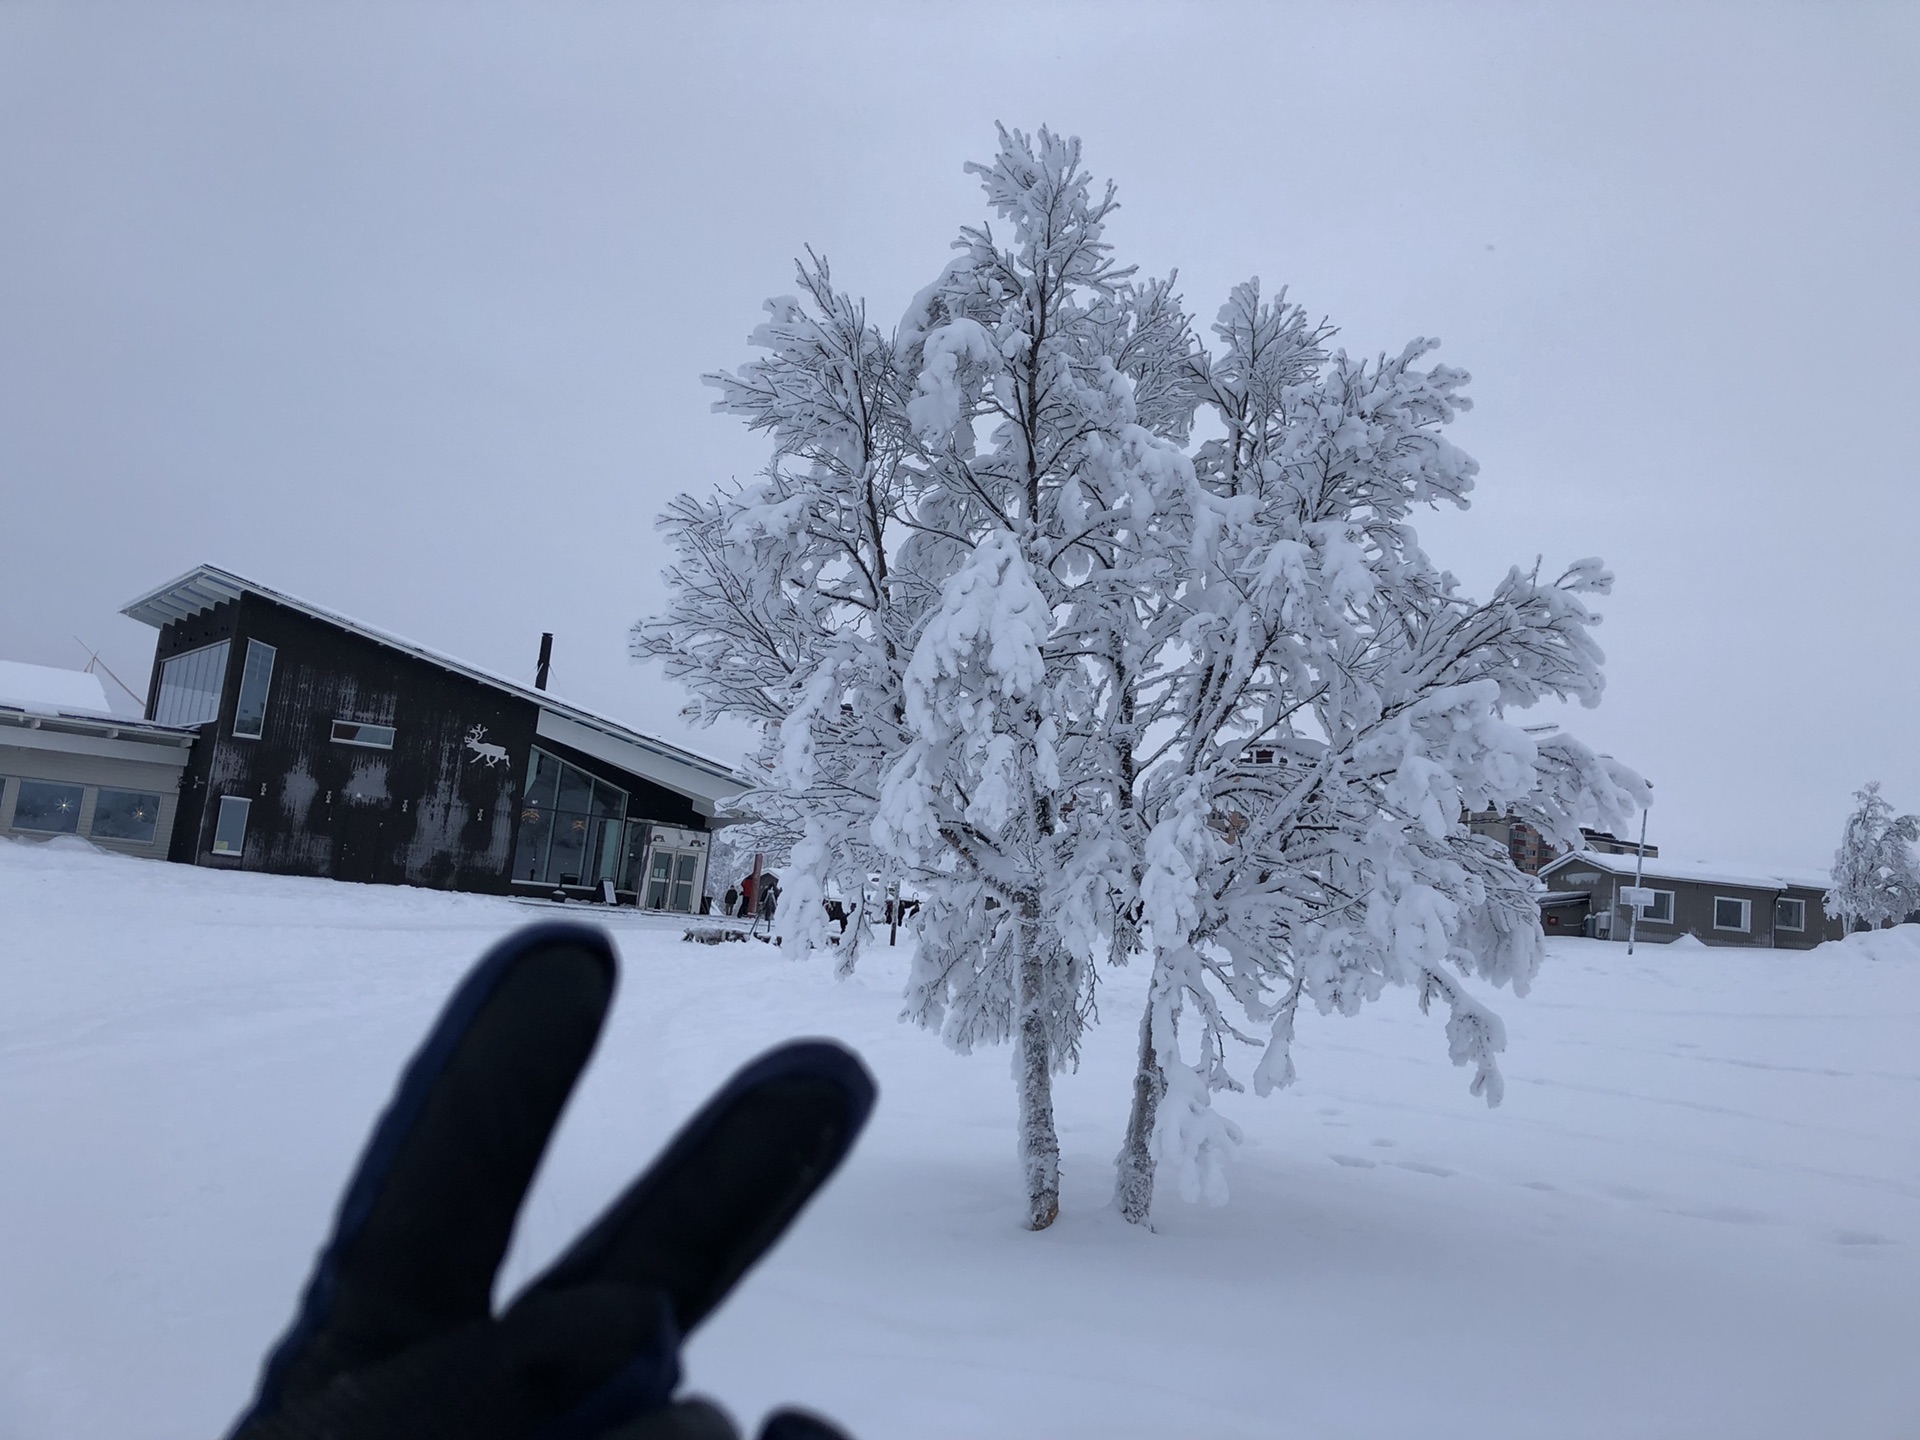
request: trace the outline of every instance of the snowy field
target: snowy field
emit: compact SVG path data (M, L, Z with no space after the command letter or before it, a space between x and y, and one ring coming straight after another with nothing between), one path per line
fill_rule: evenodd
M897 1018L898 963L845 983L762 945L686 946L673 925L627 913L611 922L627 965L616 1016L531 1201L509 1277L524 1276L600 1207L717 1080L760 1046L797 1032L840 1036L866 1055L883 1086L878 1117L845 1173L690 1348L690 1380L749 1414L792 1396L839 1416L863 1440L995 1436L1395 1437L1888 1436L1920 1432L1920 945L1900 931L1807 954L1645 949L1559 939L1532 998L1498 1000L1510 1030L1507 1103L1488 1112L1447 1063L1438 1021L1393 998L1356 1019L1303 1022L1294 1092L1223 1103L1247 1133L1225 1210L1162 1202L1156 1235L1127 1229L1104 1207L1124 1115L1137 982L1117 976L1082 1070L1059 1083L1066 1188L1061 1223L1040 1236L1020 1231L1005 1053L961 1059ZM211 1436L247 1393L261 1349L283 1325L346 1170L399 1065L464 967L497 935L533 913L507 901L206 871L92 854L77 842L0 844L0 1435L44 1440Z

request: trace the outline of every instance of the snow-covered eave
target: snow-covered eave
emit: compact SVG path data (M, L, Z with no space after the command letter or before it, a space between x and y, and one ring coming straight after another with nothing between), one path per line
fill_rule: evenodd
M1706 866L1698 868L1652 858L1639 862L1638 857L1582 850L1561 856L1543 866L1540 873L1544 876L1575 865L1602 870L1610 875L1631 880L1639 863L1644 879L1724 885L1749 889L1779 891L1792 890L1825 891L1828 881L1800 876L1764 875L1720 871Z
M194 729L159 725L152 722L71 713L0 703L0 747L152 763L179 769L185 766L198 733Z
M84 734L97 734L109 738L134 737L158 743L169 743L185 748L191 746L198 734L195 728L164 725L144 720L25 706L0 700L0 725Z
M250 593L452 673L535 703L543 713L577 726L618 747L622 754L645 763L627 768L693 795L699 808L710 814L713 801L746 789L749 781L724 763L645 734L542 691L439 652L366 623L212 566L202 565L127 603L120 613L158 629Z

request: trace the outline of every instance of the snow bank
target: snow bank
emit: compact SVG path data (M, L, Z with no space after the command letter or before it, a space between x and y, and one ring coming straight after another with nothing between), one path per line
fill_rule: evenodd
M1894 931L1805 952L1693 952L1555 939L1530 999L1506 1002L1508 1100L1492 1113L1468 1095L1411 997L1390 997L1355 1020L1302 1018L1298 1085L1281 1097L1220 1096L1219 1110L1246 1133L1221 1210L1164 1197L1151 1235L1104 1210L1126 1107L1140 976L1112 976L1080 1070L1059 1078L1064 1214L1042 1235L1023 1232L1006 1069L998 1058L961 1059L897 1018L905 950L848 983L764 945L687 946L673 924L626 912L611 919L627 967L614 1021L543 1171L517 1239L508 1288L566 1241L722 1076L759 1047L798 1032L839 1036L864 1052L882 1083L878 1117L843 1176L690 1347L690 1381L752 1414L794 1396L841 1417L865 1440L959 1436L1502 1437L1910 1435L1920 1407L1920 1013L1920 965L1884 963ZM490 939L534 912L504 900L204 871L65 846L0 844L0 1436L74 1440L218 1434L247 1394L261 1350L285 1323L344 1174L399 1066L457 977Z
M1888 929L1854 932L1837 941L1828 941L1814 948L1813 955L1823 960L1848 961L1859 959L1920 965L1920 923L1904 923Z

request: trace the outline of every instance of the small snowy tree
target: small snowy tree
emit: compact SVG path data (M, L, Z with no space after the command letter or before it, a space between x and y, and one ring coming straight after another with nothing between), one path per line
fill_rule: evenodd
M1920 909L1920 864L1916 864L1914 845L1920 838L1920 817L1911 814L1895 817L1891 804L1881 795L1881 783L1873 780L1855 794L1856 807L1847 821L1831 872L1832 887L1825 898L1829 910L1840 915L1849 931L1860 926L1872 928L1901 921Z

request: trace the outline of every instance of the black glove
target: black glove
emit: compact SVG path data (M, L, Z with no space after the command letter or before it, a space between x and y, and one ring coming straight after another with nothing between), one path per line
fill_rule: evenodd
M712 1440L735 1435L723 1412L696 1400L673 1403L680 1343L771 1246L846 1155L871 1110L876 1087L856 1055L827 1041L793 1041L739 1071L670 1143L660 1158L546 1271L496 1317L490 1295L528 1185L612 1002L618 962L605 935L580 925L548 924L527 928L496 945L464 980L409 1065L362 1155L292 1326L265 1363L256 1398L232 1433L232 1440ZM762 1429L764 1440L826 1440L840 1432L798 1411L780 1411Z

